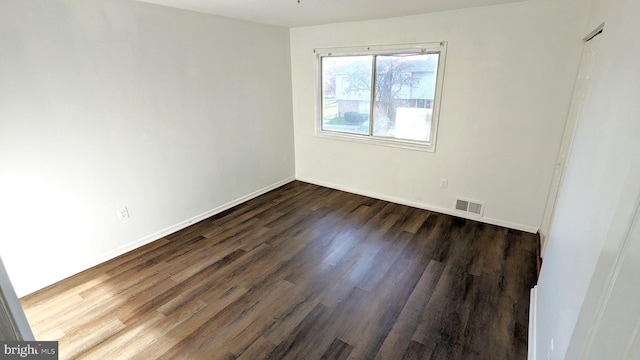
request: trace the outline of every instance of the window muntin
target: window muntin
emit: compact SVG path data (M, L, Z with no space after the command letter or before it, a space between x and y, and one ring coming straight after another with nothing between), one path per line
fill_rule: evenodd
M325 135L413 147L433 151L437 126L437 119L443 73L445 43L430 44L429 48L413 46L407 49L372 50L369 46L365 51L345 51L341 53L319 52L321 92L320 120L318 124L318 134Z

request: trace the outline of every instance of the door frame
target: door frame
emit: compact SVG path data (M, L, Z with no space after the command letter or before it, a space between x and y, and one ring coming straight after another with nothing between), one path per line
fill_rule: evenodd
M30 326L17 296L12 285L5 267L0 256L0 334L6 334L9 338L0 340L7 341L34 341L35 339Z
M597 47L595 42L588 44L591 41L603 32L605 23L603 23L583 38L584 44L580 63L575 83L571 102L566 120L561 143L556 161L555 167L539 232L541 241L541 247L540 256L544 257L545 250L553 223L553 219L556 209L559 191L562 185L566 170L569 164L570 156L578 120L582 111L583 100L588 90L588 84L582 92L580 88L580 82L583 76L587 81L590 79L596 54ZM590 53L586 51L592 49L588 46L596 46Z

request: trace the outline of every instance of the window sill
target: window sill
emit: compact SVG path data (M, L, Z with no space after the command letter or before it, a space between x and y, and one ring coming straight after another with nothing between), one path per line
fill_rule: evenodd
M435 152L435 146L434 142L427 143L421 142L416 142L408 140L403 140L392 138L373 137L366 135L361 135L317 130L315 136L320 138L345 141L362 143L371 145L392 147L425 152Z

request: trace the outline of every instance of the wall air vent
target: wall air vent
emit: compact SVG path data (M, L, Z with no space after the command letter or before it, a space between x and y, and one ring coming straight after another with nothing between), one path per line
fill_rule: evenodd
M460 198L456 199L455 208L457 210L481 216L483 216L484 204L480 202L464 199Z

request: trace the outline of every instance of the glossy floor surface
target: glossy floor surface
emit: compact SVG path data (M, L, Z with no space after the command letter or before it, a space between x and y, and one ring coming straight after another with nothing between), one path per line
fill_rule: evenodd
M60 359L418 359L526 359L529 295L536 274L535 235L408 207L295 181L271 192L30 295L21 300L38 340L59 340Z

